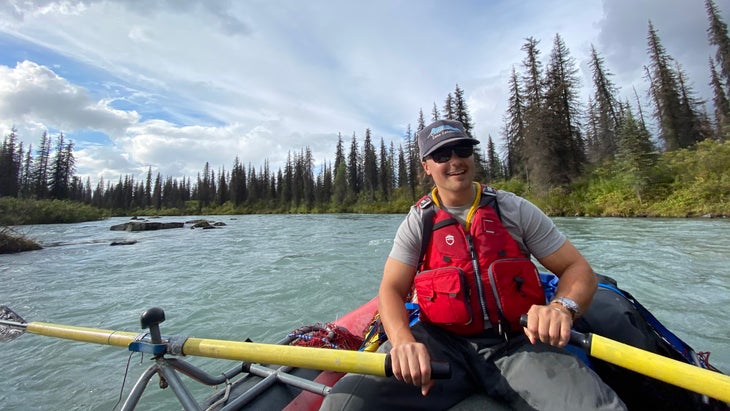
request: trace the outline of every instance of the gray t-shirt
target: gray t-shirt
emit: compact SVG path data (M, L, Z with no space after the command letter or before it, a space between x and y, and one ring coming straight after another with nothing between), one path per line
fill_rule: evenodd
M501 221L512 237L516 240L522 251L539 259L549 255L558 250L566 242L566 237L559 231L550 218L545 215L542 211L529 201L510 192L497 190L497 200L501 217ZM408 214L397 230L389 257L412 266L416 266L420 255L422 238L421 214L422 210L416 206L412 206ZM471 205L448 208L449 212L463 223Z

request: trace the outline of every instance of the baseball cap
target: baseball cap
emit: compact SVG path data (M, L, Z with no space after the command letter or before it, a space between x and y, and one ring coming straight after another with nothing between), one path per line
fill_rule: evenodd
M458 142L465 142L474 145L479 144L479 141L466 135L464 128L461 122L454 120L437 120L427 126L418 133L417 140L420 153L422 160L439 148L448 144Z

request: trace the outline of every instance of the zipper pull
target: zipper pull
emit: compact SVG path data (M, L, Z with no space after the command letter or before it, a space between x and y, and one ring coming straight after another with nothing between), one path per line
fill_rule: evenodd
M467 242L469 249L471 259L474 261L478 260L478 256L475 247L474 247L471 235L469 233L465 233L465 238Z

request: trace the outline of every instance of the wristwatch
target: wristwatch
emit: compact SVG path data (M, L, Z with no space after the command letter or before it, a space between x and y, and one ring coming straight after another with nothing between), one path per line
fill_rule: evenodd
M578 304L573 300L567 297L559 297L554 299L549 303L556 303L560 304L568 310L571 314L573 319L580 313L580 308Z

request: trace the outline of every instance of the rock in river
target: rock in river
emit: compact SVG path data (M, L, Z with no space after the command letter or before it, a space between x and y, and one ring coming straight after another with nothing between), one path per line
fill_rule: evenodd
M125 223L111 226L110 231L144 231L165 229L178 228L183 228L184 224L183 222L166 222L133 221Z

